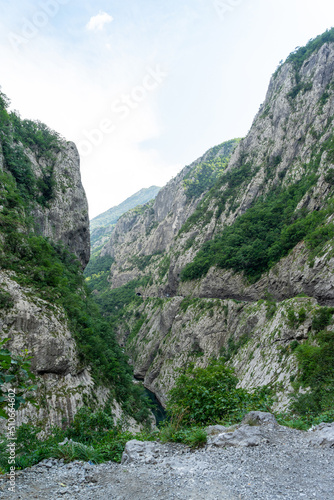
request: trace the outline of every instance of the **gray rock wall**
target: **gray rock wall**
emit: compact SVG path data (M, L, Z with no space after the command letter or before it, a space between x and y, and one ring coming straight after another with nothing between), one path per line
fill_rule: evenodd
M104 249L104 253L112 255L115 260L110 273L110 288L116 288L143 275L151 277L151 284L140 290L145 300L138 312L146 316L146 321L136 335L132 336L133 326L131 322L119 327L119 340L132 358L136 375L165 403L168 390L175 384L176 369L186 366L189 361L204 367L212 357L218 357L223 350L228 348L230 338L237 344L244 334L248 341L239 347L230 359L243 387L250 388L265 384L275 386L278 395L277 408L284 408L288 402L287 395L291 389L290 378L297 374L296 360L290 347L291 342L307 340L313 311L320 305L334 305L333 258L333 241L329 242L319 255L312 256L303 240L255 284L250 284L242 274L212 267L205 277L197 281L180 283L180 274L185 265L192 261L204 242L211 239L248 210L256 199L278 186L288 187L309 173L316 161L318 179L305 195L297 207L312 211L322 209L333 192L332 185L326 181L326 173L334 167L326 145L333 133L334 101L334 43L326 43L306 60L297 74L292 63L284 64L272 77L266 97L246 138L241 141L232 156L227 169L231 171L243 165L251 165L252 177L241 184L231 199L227 200L225 208L218 216L219 195L211 195L201 217L185 231L178 233L181 227L195 211L204 197L188 202L183 183L185 177L197 163L187 167L160 191L153 206L139 214L127 213L117 223L113 236ZM298 311L303 306L307 312L307 320L297 327L290 327L287 318L289 308ZM153 255L157 250L163 254L154 256L145 268L139 268L132 256ZM185 311L180 307L185 296L201 299ZM269 312L268 296L274 304L271 317ZM214 300L214 305L206 309L208 299ZM326 223L331 224L334 219L330 214ZM226 184L221 187L221 194L227 189Z
M90 246L88 204L85 192L81 182L80 165L80 156L74 143L68 142L63 145L63 149L58 155L57 160L55 164L53 176L55 181L54 196L50 203L50 207L46 208L36 203L33 212L34 221L37 233L50 239L57 242L61 241L73 253L78 257L84 268L87 264L90 256ZM41 167L34 156L30 155L36 176L40 175Z

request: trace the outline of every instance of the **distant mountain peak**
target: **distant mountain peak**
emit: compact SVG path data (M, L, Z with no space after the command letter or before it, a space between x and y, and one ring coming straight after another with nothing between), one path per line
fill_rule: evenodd
M144 205L156 197L161 188L157 186L151 186L148 188L143 188L128 198L118 205L112 207L106 211L92 219L90 222L91 238L91 242L92 250L96 250L98 248L109 238L118 219L125 213L139 205Z

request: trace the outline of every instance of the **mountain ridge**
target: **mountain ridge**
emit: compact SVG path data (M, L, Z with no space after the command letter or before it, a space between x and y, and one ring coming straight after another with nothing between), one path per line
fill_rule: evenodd
M209 184L194 197L187 196L186 176L206 161L203 157L184 169L160 191L153 205L138 213L124 214L119 220L109 242L102 248L101 255L112 259L107 291L96 296L106 314L113 316L113 302L126 290L135 290L143 299L134 303L130 296L122 304L124 316L118 316L117 328L119 341L131 358L137 376L165 405L167 394L175 382L175 371L193 363L197 366L206 366L212 358L225 357L230 365L235 367L241 386L251 389L268 383L275 393L277 409L288 408L290 396L307 386L301 361L314 340L316 319L323 314L325 330L330 340L332 328L331 307L334 303L333 258L333 190L334 142L333 127L334 105L334 30L330 30L289 56L272 77L265 100L254 120L248 135L238 143L228 163L218 176L213 186ZM323 349L328 340L319 341L318 349ZM297 346L298 359L290 345Z
M109 209L90 220L91 244L91 248L94 254L111 235L112 230L120 216L139 205L143 205L155 198L161 188L155 186L151 186L148 188L144 188L129 197L121 203Z

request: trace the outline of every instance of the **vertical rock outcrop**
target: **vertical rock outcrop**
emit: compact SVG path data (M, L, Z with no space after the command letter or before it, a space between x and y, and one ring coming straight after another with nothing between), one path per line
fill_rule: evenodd
M173 386L176 375L175 370L192 362L199 366L205 366L212 357L217 358L227 352L230 364L235 367L243 387L250 388L269 383L278 390L278 406L287 404L286 394L292 389L291 383L298 371L296 359L292 354L294 346L309 339L313 317L318 314L320 305L334 306L333 212L330 203L334 187L334 42L325 37L322 44L316 41L292 56L273 74L266 97L246 137L237 146L224 173L212 189L203 189L198 197L188 197L185 180L194 177L195 168L203 159L186 168L160 191L153 206L145 207L139 212L125 214L119 221L110 240L101 252L113 256L109 280L113 289L140 277L147 277L147 285L140 290L144 299L132 318L133 305L126 320L119 328L119 339L132 359L136 373L164 404L169 389ZM292 247L286 236L288 251L280 253L281 258L269 260L255 279L250 279L246 272L237 271L215 260L191 281L181 281L182 272L189 263L205 267L209 247L205 243L221 236L223 232L258 203L287 192L294 193L285 200L298 199L287 224L284 220L273 237L280 244L281 228L300 220L304 223L307 214L323 213L314 242L305 241L305 225L298 240L291 232ZM240 232L230 236L239 242L240 247L243 243L243 236ZM266 247L261 239L258 246L260 256ZM250 259L245 248L244 262ZM194 260L201 249L200 260ZM142 318L140 330L137 319Z
M36 231L36 233L48 238L56 242L62 241L65 246L69 248L70 252L76 255L84 268L88 264L90 253L89 220L88 211L88 204L85 192L81 182L80 165L80 158L75 144L71 142L67 142L62 145L62 149L58 154L53 169L53 178L54 182L53 195L48 207L44 207L36 203L33 209L33 215ZM32 153L29 154L37 179L41 174L41 166Z

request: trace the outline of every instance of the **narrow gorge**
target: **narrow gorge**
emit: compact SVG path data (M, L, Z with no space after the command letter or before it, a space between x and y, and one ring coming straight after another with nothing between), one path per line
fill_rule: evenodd
M333 116L334 112L334 46L331 31L291 54L273 75L265 98L247 136L218 145L183 170L160 191L154 200L121 216L99 255L100 262L109 263L92 285L105 314L114 319L119 342L129 355L136 377L165 404L169 390L174 386L176 373L190 364L205 366L213 359L225 358L235 369L241 386L248 389L268 385L275 393L275 409L282 410L289 406L289 395L304 389L295 382L302 378L301 366L293 352L298 346L316 343L317 319L323 318L323 326L330 333L334 301L333 270L333 211L332 207L334 168Z
M39 121L28 120L11 110L7 96L0 91L0 498L105 499L126 500L224 498L266 499L332 498L332 460L334 442L334 27L293 52L273 73L266 96L245 138L227 139L184 168L163 187L145 188L90 221L86 195L81 180L80 157L76 146ZM160 423L154 417L156 411L147 394L160 403ZM10 466L11 446L15 448L14 472ZM7 482L14 482L18 478L9 496Z

